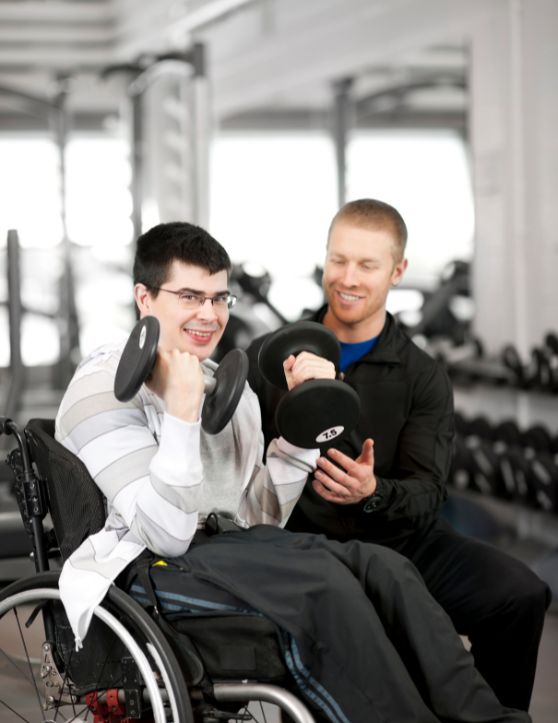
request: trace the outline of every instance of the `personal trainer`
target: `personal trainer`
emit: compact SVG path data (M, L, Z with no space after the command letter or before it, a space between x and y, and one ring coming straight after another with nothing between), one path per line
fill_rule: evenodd
M161 330L157 358L137 391L126 401L117 400L114 385L125 345L101 347L81 363L63 399L56 421L56 438L83 460L107 500L108 516L104 529L88 538L66 561L60 577L60 590L78 645L87 632L92 607L101 601L112 581L146 551L154 591L172 592L174 601L201 598L204 608L256 609L280 626L285 660L299 689L321 717L336 723L463 721L473 723L528 721L529 715L503 707L477 671L448 618L429 594L411 562L389 549L354 541L344 544L311 534L287 532L282 528L319 456L319 449L298 448L279 437L267 447L267 467L262 464L263 440L257 398L246 384L230 419L220 431L206 429L208 416L202 409L206 376L215 374L215 365L209 359L226 327L232 298L228 288L230 261L223 247L205 231L186 222L157 225L138 239L134 267L135 298L140 317L156 316ZM290 377L332 376L332 364L300 355L287 366ZM235 518L221 534L210 534L204 523L214 512ZM140 351L148 341L140 332Z
M341 344L340 371L344 379L360 396L361 413L355 434L338 437L321 457L286 525L289 530L326 534L330 539L376 543L396 550L414 563L435 599L451 617L458 632L470 638L475 664L504 705L527 710L531 696L544 617L551 597L547 586L522 563L495 548L458 534L440 517L451 459L454 424L452 388L444 369L409 339L386 309L388 291L401 281L407 266L405 251L407 228L397 209L379 200L363 199L346 203L333 218L329 231L323 281L326 304L311 318L333 331ZM258 356L265 337L260 337L247 349L250 362L249 380L260 401L266 440L275 436L275 410L283 393L266 381L258 366Z

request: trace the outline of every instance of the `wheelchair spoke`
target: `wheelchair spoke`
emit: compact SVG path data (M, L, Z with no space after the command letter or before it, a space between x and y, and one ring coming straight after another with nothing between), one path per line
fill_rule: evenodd
M162 723L169 720L169 712L175 723L194 723L188 690L172 649L157 626L140 607L123 593L112 591L106 606L95 609L90 641L84 640L84 649L76 653L72 634L60 600L60 593L52 584L45 586L40 583L52 579L39 573L37 584L31 577L14 583L0 592L0 667L13 679L0 693L0 721L8 723L81 723L102 717L108 721L121 720L123 716L130 720L147 720ZM124 696L124 687L131 692Z
M2 647L0 653L4 658L22 677L31 682L28 677L27 671L19 667L13 657L8 654Z
M0 704L2 704L2 705L16 716L25 723L32 723L29 719L25 718L16 711L10 706L2 700L0 700Z
M80 710L76 711L74 703L72 706L72 718L64 718L63 723L71 723L74 721L80 721L84 720L82 716L85 714L85 719L87 719L91 711L88 705L86 705ZM55 715L52 720L55 722L58 720L58 714L62 711L62 706L58 707ZM63 714L67 716L67 713Z
M16 601L0 618L0 637L3 642L0 652L3 670L10 678L10 685L5 687L0 694L0 720L5 721L32 723L47 721L66 721L70 716L64 714L64 708L70 711L71 682L65 677L62 687L55 685L49 686L50 677L47 662L44 658L45 633L42 616L38 614L44 607L44 603L39 603L29 615L29 603L20 604ZM73 719L80 718L72 701ZM38 648L40 655L34 655ZM42 671L47 668L46 674Z
M267 723L267 719L264 708L263 704L260 700L259 703L259 705L262 715L264 723Z
M41 698L35 678L32 667L31 661L28 650L27 645L23 633L20 622L17 608L14 607L14 616L17 622L17 626L19 631L21 642L24 650L29 671L37 699L38 704L40 710L41 706Z

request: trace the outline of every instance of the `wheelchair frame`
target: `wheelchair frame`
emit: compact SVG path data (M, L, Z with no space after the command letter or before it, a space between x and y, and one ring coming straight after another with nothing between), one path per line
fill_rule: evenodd
M163 630L140 604L124 591L112 585L105 599L94 609L93 620L98 629L109 635L111 655L116 655L116 664L94 658L97 632L86 635L83 653L72 653L68 645L69 627L63 610L57 585L58 572L50 570L49 558L61 557L59 542L61 536L53 517L53 530L45 530L44 520L51 511L49 503L49 484L33 456L29 428L32 423L48 424L51 420L31 420L23 431L10 419L0 417L0 433L14 436L17 445L6 460L14 472L16 495L23 523L31 539L36 575L18 580L0 590L0 625L18 630L27 660L25 675L35 695L39 717L23 719L47 723L51 721L90 721L89 714L93 713L93 723L133 723L141 721L157 723L214 723L225 720L250 720L254 715L237 711L252 702L266 702L274 704L295 723L314 723L313 715L294 694L278 685L249 680L213 680L204 673L201 680L189 682ZM88 689L71 678L80 668L79 655L86 665L100 671L98 680L103 682L112 666L118 671L115 681ZM0 627L0 653L19 670L19 665L4 650L2 627ZM203 671L205 665L192 645L187 653ZM36 646L38 640L39 650L36 659L29 656L27 645ZM24 637L36 624L40 630L28 640ZM0 693L0 708L12 709L10 703L3 702L4 693ZM26 618L21 625L20 607Z

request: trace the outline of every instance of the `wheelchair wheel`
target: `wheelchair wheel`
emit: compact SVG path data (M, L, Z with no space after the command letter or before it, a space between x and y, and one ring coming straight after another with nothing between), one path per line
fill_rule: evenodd
M71 632L63 609L57 584L58 573L43 573L17 581L0 591L0 671L13 683L0 692L0 720L4 723L26 720L30 723L63 723L101 720L111 723L123 720L159 723L194 723L188 690L178 663L166 638L151 618L132 598L113 586L102 604L95 609L91 628L79 653L75 652Z

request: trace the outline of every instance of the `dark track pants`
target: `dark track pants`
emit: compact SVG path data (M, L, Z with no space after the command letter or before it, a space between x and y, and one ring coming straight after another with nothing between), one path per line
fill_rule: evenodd
M318 535L292 533L269 526L258 526L247 531L225 533L212 537L199 536L184 556L169 561L175 565L151 568L156 589L222 602L224 593L231 595L231 604L242 601L274 621L292 638L290 670L295 664L300 692L334 723L423 723L459 721L477 723L529 721L529 715L503 708L474 666L472 657L464 648L448 616L430 596L419 574L409 560L384 547L359 542L337 543Z
M412 561L421 574L430 592L450 616L458 632L469 638L476 666L504 705L524 710L528 709L534 682L539 644L543 628L545 612L550 602L550 592L547 586L523 563L493 547L459 534L444 521L439 520L419 542L415 541L399 550Z

